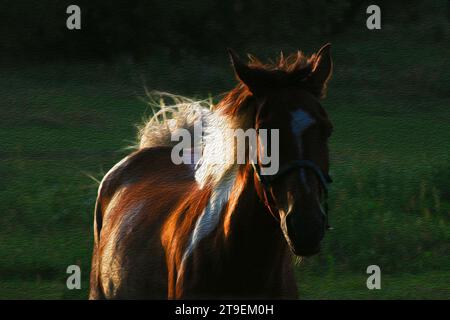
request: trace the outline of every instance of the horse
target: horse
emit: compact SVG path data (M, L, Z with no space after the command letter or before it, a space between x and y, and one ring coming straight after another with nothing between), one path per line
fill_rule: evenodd
M294 257L312 256L320 251L320 245L328 226L327 211L324 205L329 181L329 158L328 141L334 127L321 103L326 94L333 67L329 44L325 44L318 52L308 56L299 51L286 57L281 53L275 62L265 64L251 55L246 63L230 48L229 53L237 84L232 90L224 94L219 102L205 107L204 102L183 100L172 110L172 116L160 121L151 120L141 129L138 148L114 166L104 177L99 187L94 214L94 238L89 299L298 299L298 292L294 274ZM261 129L279 129L279 171L272 175L261 174L264 168L259 151L255 162L246 157L244 163L212 161L224 151L214 138L219 133L225 135L224 144L232 143L235 139L226 136L224 128ZM171 136L178 129L192 130L194 121L203 120L205 135L199 160L194 163L173 164L172 152L175 144ZM193 109L200 110L192 117Z

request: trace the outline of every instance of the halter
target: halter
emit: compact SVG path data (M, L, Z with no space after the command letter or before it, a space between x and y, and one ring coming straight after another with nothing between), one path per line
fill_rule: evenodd
M332 230L332 227L329 226L328 219L328 186L332 181L331 177L326 173L325 173L313 162L309 160L295 160L290 162L285 165L275 174L266 176L261 174L260 166L252 162L252 165L258 179L261 183L264 189L265 195L270 194L271 184L276 180L287 173L297 168L303 168L312 170L319 180L321 186L324 193L324 210L322 211L325 219L326 225L326 230Z

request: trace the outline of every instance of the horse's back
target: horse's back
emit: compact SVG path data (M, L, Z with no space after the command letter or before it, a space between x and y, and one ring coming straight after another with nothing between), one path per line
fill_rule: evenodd
M95 240L91 276L91 287L90 298L116 298L120 299L141 298L167 298L167 271L164 252L161 242L161 228L168 215L186 195L194 181L193 170L189 165L174 165L170 158L171 148L160 147L139 150L118 163L105 177L100 186L97 200L94 224Z

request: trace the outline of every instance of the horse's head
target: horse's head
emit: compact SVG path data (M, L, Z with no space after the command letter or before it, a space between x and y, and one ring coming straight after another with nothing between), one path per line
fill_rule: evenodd
M291 249L296 255L307 256L317 253L320 249L320 243L327 228L327 213L323 205L327 190L329 163L328 140L333 127L319 101L325 94L327 84L332 72L332 61L330 55L330 44L323 46L316 54L308 58L299 53L285 58L281 57L276 65L264 65L253 59L248 65L244 63L231 51L230 53L237 77L250 93L248 106L253 105L255 110L255 129L279 129L279 171L272 175L263 175L264 166L260 162L254 166L255 177L258 193L269 209L280 221L281 228ZM272 149L269 142L263 148Z

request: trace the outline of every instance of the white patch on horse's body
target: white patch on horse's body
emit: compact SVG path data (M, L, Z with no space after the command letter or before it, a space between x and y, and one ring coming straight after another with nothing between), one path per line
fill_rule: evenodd
M236 164L234 148L234 137L231 130L232 125L228 118L216 111L217 112L211 112L203 118L205 119L204 126L203 149L202 156L196 168L195 178L201 189L207 184L216 185L224 178L225 173L229 171Z
M234 137L232 128L236 126L228 117L223 115L218 111L207 113L203 118L204 121L203 125L204 131L202 156L196 167L195 178L201 189L207 184L212 187L211 196L205 208L197 220L196 224L192 232L187 246L183 254L182 260L178 274L178 280L182 276L186 262L201 240L211 234L218 225L222 214L235 184L238 167L235 160L236 153L235 148Z
M213 190L210 198L204 210L197 220L194 230L193 230L187 246L183 254L182 260L178 276L179 279L184 270L186 261L192 253L200 241L207 236L218 226L222 212L228 201L234 185L235 183L237 172L235 168L227 172Z

